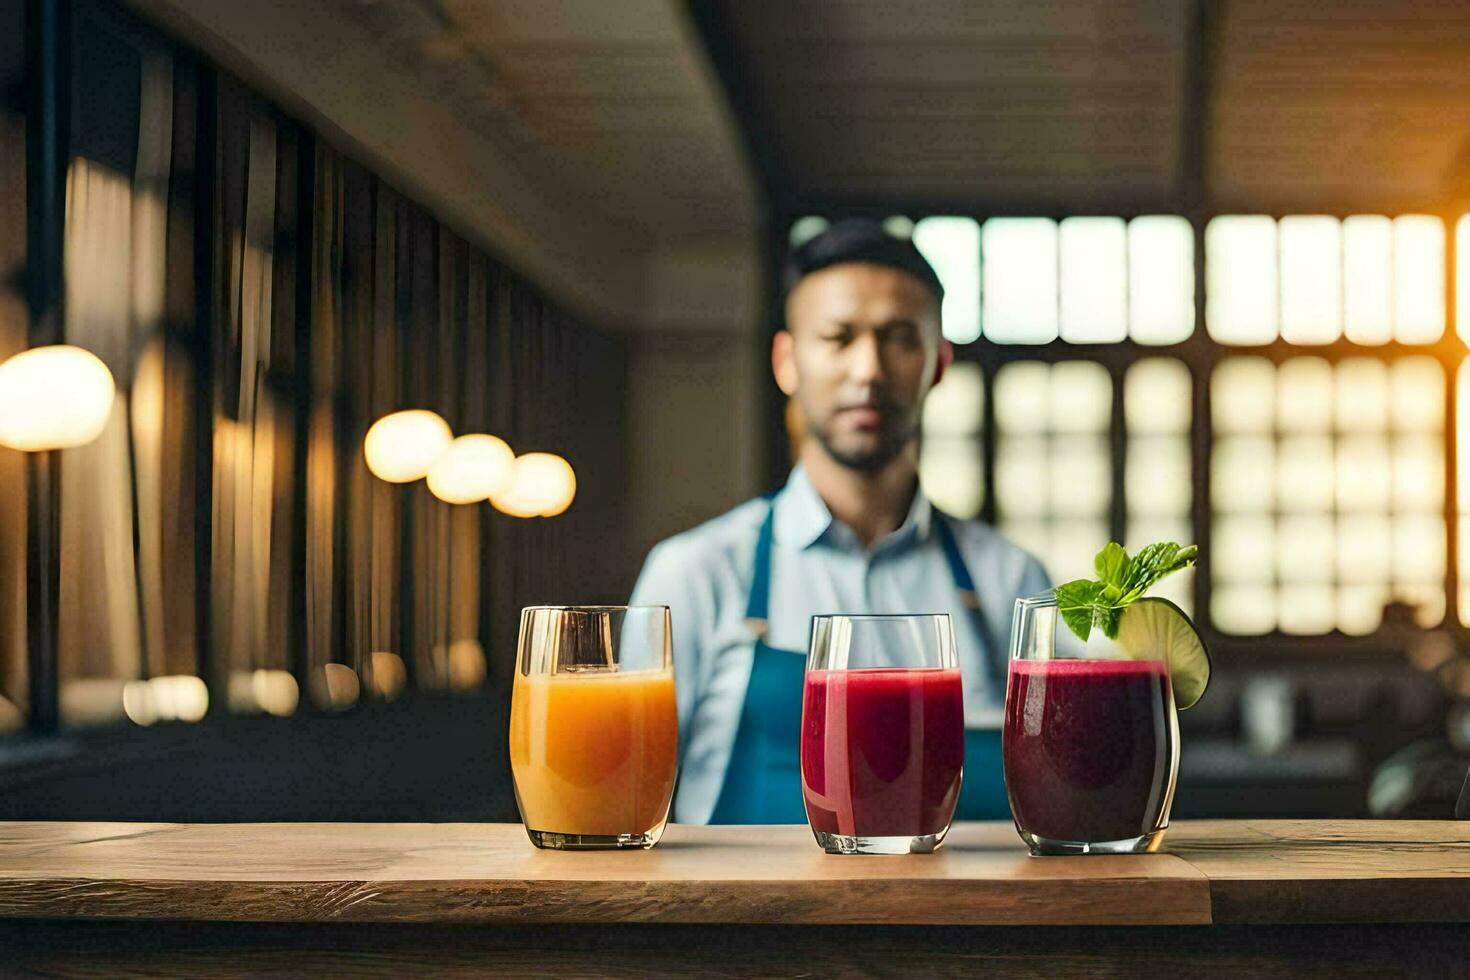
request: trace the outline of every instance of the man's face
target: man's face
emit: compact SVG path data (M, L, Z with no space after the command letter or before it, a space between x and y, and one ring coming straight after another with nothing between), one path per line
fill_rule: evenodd
M923 400L953 354L941 337L937 299L917 278L889 267L865 263L845 263L823 269L804 278L786 300L787 331L777 334L773 346L773 367L781 390L794 398L810 436L819 440L833 458L851 468L868 471L880 469L902 452L917 436Z

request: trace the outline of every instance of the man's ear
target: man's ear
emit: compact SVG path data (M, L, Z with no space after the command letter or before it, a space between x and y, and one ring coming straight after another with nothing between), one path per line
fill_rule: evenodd
M781 330L774 334L771 353L773 374L780 390L789 397L795 394L797 387L797 374L794 358L794 339L789 331Z
M954 351L952 343L947 340L942 340L939 350L933 384L936 385L940 383L947 369L954 359Z

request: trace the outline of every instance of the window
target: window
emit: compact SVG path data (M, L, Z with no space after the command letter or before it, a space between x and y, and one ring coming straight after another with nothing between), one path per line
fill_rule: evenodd
M1277 629L1294 634L1323 633L1335 628L1354 635L1372 632L1381 621L1384 604L1391 599L1413 604L1420 624L1436 625L1444 614L1443 430L1444 378L1440 363L1428 357L1407 357L1390 364L1371 358L1348 358L1334 365L1318 357L1300 356L1275 366L1260 356L1225 359L1211 376L1215 441L1212 454L1213 547L1216 583L1211 608L1213 623L1226 632L1249 634Z
M1112 383L1105 367L1089 361L1065 361L1052 365L1025 360L1002 366L995 380L995 413L997 433L995 476L1000 530L1039 556L1056 582L1090 574L1092 555L1109 539L1108 514L1111 498L1112 470L1108 436L1111 417Z
M1369 345L1395 340L1407 344L1431 344L1443 336L1445 321L1444 287L1445 239L1443 221L1430 215L1405 215L1394 219L1360 214L1341 221L1330 216L1289 216L1279 222L1266 215L1231 215L1214 218L1206 229L1207 330L1214 341L1237 346L1268 344L1279 338L1298 345L1330 343L1345 335L1353 343Z
M945 278L980 267L975 334L926 409L920 476L929 495L952 514L985 517L1044 561L1057 581L1090 574L1091 555L1114 536L1133 549L1155 540L1210 540L1209 580L1177 575L1159 589L1215 631L1232 635L1365 636L1383 627L1386 612L1429 627L1443 623L1451 598L1444 589L1450 546L1470 568L1470 493L1470 359L1460 337L1470 338L1470 214L1455 221L1451 240L1439 215L1221 215L1199 227L1172 215L921 219L913 232ZM1446 427L1454 423L1461 443L1456 510L1446 515ZM1195 310L1196 234L1203 241L1204 309ZM1457 620L1470 627L1469 578L1455 599ZM1460 381L1455 418L1445 417L1451 369ZM1452 261L1457 283L1455 308L1448 306L1444 275ZM946 324L970 322L946 305Z
M1124 385L1125 416L1128 435L1125 470L1125 497L1127 504L1126 545L1132 552L1152 542L1168 540L1184 543L1195 539L1189 522L1193 489L1190 436L1193 408L1193 384L1187 365L1175 358L1151 357L1137 361L1127 369ZM1193 569L1167 578L1155 591L1192 611Z
M983 420L984 380L980 367L975 363L957 362L952 365L940 383L932 390L924 407L923 432L920 460L920 479L926 494L934 504L947 513L960 518L974 518L980 514L985 494L983 454Z
M1074 217L1058 222L1042 218L1002 218L986 221L981 229L982 279L982 332L993 343L1044 344L1059 338L1069 343L1111 343L1129 337L1141 344L1160 345L1185 341L1194 329L1193 233L1187 221L1176 216L1141 216L1126 223L1117 217Z

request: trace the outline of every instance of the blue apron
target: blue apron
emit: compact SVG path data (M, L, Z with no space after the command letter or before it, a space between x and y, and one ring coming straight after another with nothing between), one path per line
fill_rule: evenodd
M806 823L801 785L799 743L806 653L769 647L763 640L768 619L774 516L774 500L759 531L746 619L756 634L752 669L725 778L709 823L718 824ZM1010 813L1003 780L1000 731L965 730L965 770L956 816L960 819L1009 819ZM964 605L970 610L983 643L990 637L972 580L947 521L936 510L934 526ZM999 666L993 656L982 657L994 685L1001 684Z

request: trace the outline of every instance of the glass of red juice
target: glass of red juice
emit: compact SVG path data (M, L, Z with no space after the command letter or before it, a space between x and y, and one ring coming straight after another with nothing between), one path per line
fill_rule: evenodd
M941 844L951 824L959 794L964 752L963 700L952 627L948 615L814 616L804 690L801 737L802 784L806 811L817 842L830 853L902 854L931 852Z
M1003 734L1003 760L1006 785L1015 825L1033 855L1150 852L1158 849L1168 824L1179 758L1177 717L1167 661L1144 650L1127 655L1097 629L1084 645L1060 619L1054 597L1048 593L1017 601L1013 623Z

